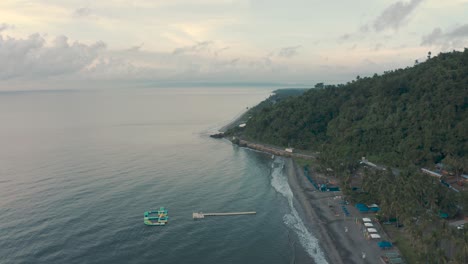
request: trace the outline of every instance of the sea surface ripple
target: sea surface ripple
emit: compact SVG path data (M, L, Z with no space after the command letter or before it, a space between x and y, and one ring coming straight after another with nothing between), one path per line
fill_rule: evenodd
M270 90L261 89L203 88L178 89L141 89L28 92L14 93L0 93L0 251L0 263L279 263L290 263L309 254L318 263L323 253L309 253L317 241L303 227L289 199L290 189L280 186L276 168L270 168L273 161L269 156L233 146L228 142L209 138L210 130L220 127L245 108L256 104L269 95ZM169 225L161 227L151 227L143 225L143 212L163 205L169 209ZM210 212L257 211L256 216L209 217L200 221L194 221L191 216L196 211ZM292 246L297 238L305 248ZM291 236L292 229L298 236Z

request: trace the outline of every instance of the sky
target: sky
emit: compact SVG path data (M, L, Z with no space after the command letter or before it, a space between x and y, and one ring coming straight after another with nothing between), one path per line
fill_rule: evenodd
M381 0L198 0L104 0L100 1L74 0L0 0L0 89L7 90L55 87L73 87L135 85L171 85L204 83L227 84L257 83L289 85L313 85L318 82L333 83L345 83L359 76L368 76L388 70L413 66L415 60L424 61L429 51L434 55L443 52L468 48L468 0L403 0L399 1Z

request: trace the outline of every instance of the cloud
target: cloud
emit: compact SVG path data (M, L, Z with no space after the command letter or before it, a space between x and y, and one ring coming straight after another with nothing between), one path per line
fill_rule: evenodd
M143 47L144 43L139 44L141 45L136 45L129 48L124 51L131 52L137 52L141 51L142 47Z
M278 51L277 56L285 58L290 58L298 54L298 50L302 47L299 45L298 46L294 46L286 47L282 48Z
M350 39L351 38L351 34L343 34L343 35L339 37L339 41L345 41Z
M5 38L0 35L0 74L0 80L17 79L26 79L45 78L76 73L82 70L93 62L106 47L103 42L99 42L89 45L77 42L70 44L66 36L60 36L54 39L51 43L47 43L46 39L38 34L34 34L24 39L20 39L9 37Z
M3 23L1 23L0 26L0 32L10 29L13 29L14 27L14 26L9 24Z
M361 33L366 33L370 31L369 27L370 26L366 24L366 25L361 26L359 30Z
M450 38L457 38L461 37L463 38L468 36L468 24L465 24L461 26L456 28L452 31L447 34L446 35Z
M175 50L171 53L174 55L178 55L190 53L198 53L209 50L212 46L214 43L211 41L202 41L204 42L199 42L194 45L188 46L183 47L174 49Z
M149 67L137 66L131 62L127 60L121 58L111 57L100 57L94 61L92 65L90 65L81 71L76 75L83 79L106 80L122 80L126 79L128 80L149 79L149 77L156 78L160 77L160 72L156 69Z
M223 52L230 49L230 47L225 47L218 49L214 51L214 56L216 56L216 57L222 53Z
M444 37L444 35L441 28L435 28L431 33L422 37L422 40L421 45L431 45L440 40Z
M423 0L412 0L407 3L401 1L394 3L389 6L374 20L373 25L374 30L378 32L385 30L390 28L396 30L406 23L410 15ZM364 26L361 31L366 29Z
M79 8L74 11L73 14L74 17L86 17L90 15L91 15L91 9L86 7L82 7L84 8Z
M458 48L462 48L468 45L468 24L464 24L453 29L451 31L445 32L440 28L436 28L429 34L422 37L421 46L431 46L435 45L437 46L441 46L445 49Z
M270 79L287 74L288 67L284 64L274 62L273 58L265 57L246 57L214 56L214 52L220 52L227 48L216 48L212 41L199 42L194 45L179 48L171 52L155 52L143 50L138 46L120 50L109 50L104 42L86 44L76 41L72 42L65 35L49 39L39 34L33 34L26 38L5 37L0 34L0 87L10 87L10 83L20 84L32 88L38 83L53 86L61 82L76 86L83 82L104 81L112 82L129 81L198 81L203 80L226 81L234 81L243 78L247 80ZM283 56L293 56L297 47L290 47L282 49ZM279 52L274 55L278 56Z
M353 39L357 39L361 40L367 37L369 33L375 32L378 33L390 29L397 30L408 22L411 14L421 2L425 0L411 0L408 2L398 1L385 8L378 17L377 17L372 21L360 26L356 33L347 33L342 35L337 39L338 43L342 43L349 40ZM376 47L375 50L379 50L379 47Z
M379 51L384 45L381 43L377 43L374 47L373 51L374 50L375 51Z
M273 62L268 56L266 57L254 60L252 60L247 63L247 67L256 69L260 69L262 70L270 68L272 65L273 67Z
M227 65L234 66L240 61L240 58L236 58L236 59L231 60L227 63L229 64Z

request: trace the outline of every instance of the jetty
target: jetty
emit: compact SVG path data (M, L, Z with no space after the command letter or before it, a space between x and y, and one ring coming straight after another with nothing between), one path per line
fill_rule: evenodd
M253 215L257 213L254 211L250 211L252 212L237 212L219 213L206 213L198 212L200 213L194 212L193 215L193 219L202 219L206 217L204 216L225 216L244 215Z

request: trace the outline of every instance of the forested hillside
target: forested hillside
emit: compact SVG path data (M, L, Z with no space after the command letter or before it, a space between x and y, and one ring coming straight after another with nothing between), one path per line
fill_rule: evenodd
M358 158L364 155L387 165L398 166L412 164L432 164L440 161L449 156L459 162L466 164L468 121L467 109L468 105L468 48L462 52L443 53L413 67L386 72L382 75L357 79L344 85L319 85L314 89L309 90L301 96L289 98L278 103L262 103L262 110L253 112L242 135L245 138L272 144L331 153L336 156Z

